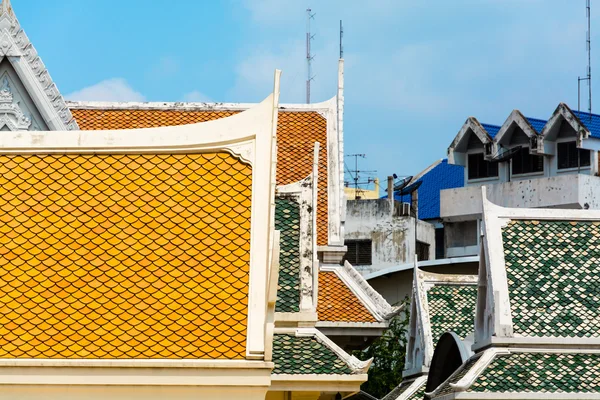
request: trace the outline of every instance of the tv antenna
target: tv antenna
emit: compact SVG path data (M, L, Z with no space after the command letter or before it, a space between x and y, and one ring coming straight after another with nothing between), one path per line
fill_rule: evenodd
M378 172L374 170L371 171L361 170L358 169L358 158L366 158L366 154L350 154L345 157L355 157L355 170L348 170L354 182L354 189L355 191L354 196L356 201L362 197L358 194L362 192L362 190L358 185L372 184L373 180L369 178L366 182L360 182L360 174L372 174Z
M342 20L340 20L340 42L339 46L340 46L339 52L340 54L339 58L342 59L343 59L343 53L344 55L343 46L343 33L344 33L343 29Z
M589 117L591 121L592 115L592 86L591 63L591 0L586 0L587 27L586 44L587 53L588 59L587 72L587 76L583 78L578 77L578 111L580 111L580 96L581 90L580 86L582 81L587 81L588 85L588 107Z
M311 81L315 78L312 74L312 63L314 56L311 52L311 43L314 39L315 35L311 35L311 20L314 20L316 13L312 13L312 9L308 8L306 9L307 19L306 44L306 56L307 70L306 93L306 103L310 105L311 87Z

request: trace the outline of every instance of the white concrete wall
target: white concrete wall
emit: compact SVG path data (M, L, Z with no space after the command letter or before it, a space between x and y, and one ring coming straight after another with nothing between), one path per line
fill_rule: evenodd
M557 176L542 178L535 178L486 186L488 199L494 203L505 207L528 208L600 209L600 177L581 174L561 174ZM446 221L463 221L479 219L482 211L481 190L480 186L470 186L461 188L442 190L441 195L440 215Z
M353 240L368 239L372 240L372 266L353 265L363 275L388 267L410 262L414 259L415 251L415 218L404 216L394 216L392 204L388 199L379 199L375 200L367 200L347 201L345 240ZM423 221L417 220L416 232L418 241L429 244L429 259L435 259L435 230L433 225Z

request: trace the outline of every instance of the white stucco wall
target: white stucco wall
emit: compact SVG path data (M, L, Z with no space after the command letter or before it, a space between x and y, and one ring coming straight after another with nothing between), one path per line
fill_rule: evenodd
M414 259L415 251L415 221L417 221L416 228L417 241L429 244L429 259L435 259L435 230L433 225L408 216L394 216L393 204L387 199L378 199L376 200L353 200L347 202L347 207L345 235L345 240L353 240L368 239L372 240L372 265L353 265L363 275L385 268L410 262Z

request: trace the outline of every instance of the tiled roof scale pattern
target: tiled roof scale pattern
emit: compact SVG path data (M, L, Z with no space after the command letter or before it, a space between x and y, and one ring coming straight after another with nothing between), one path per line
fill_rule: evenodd
M318 317L319 321L342 322L377 322L376 318L372 315L364 305L334 272L329 271L325 272L323 271L319 273L319 299L317 307Z
M293 335L285 334L275 334L273 344L273 361L275 365L272 374L351 374L352 372L345 362L336 355L333 351L322 344L314 337L297 337Z
M526 118L531 125L538 134L541 133L547 122L546 120L539 119L535 118L527 117Z
M492 139L495 137L501 128L500 126L482 123L483 128L485 129Z
M280 265L276 305L275 312L299 312L300 293L299 282L300 278L299 263L299 242L300 228L299 205L294 199L279 198L275 198L275 228L281 232L280 245Z
M475 381L468 391L473 392L517 392L568 393L576 392L583 393L600 392L600 354L564 353L514 353L509 355L497 356Z
M312 173L314 146L315 142L320 142L318 195L317 206L317 239L318 245L328 245L328 205L327 140L327 120L316 111L280 111L278 117L277 140L278 149L277 174L277 185L284 185L300 181ZM237 113L239 111L215 110L181 110L129 109L85 109L71 108L73 115L81 130L127 129L145 128L191 124L224 118Z
M406 392L406 391L411 385L412 381L410 382L404 382L399 385L381 399L382 400L395 400L401 395Z
M454 332L462 339L474 332L474 320L477 292L477 285L449 285L437 284L428 290L427 294L430 317L430 322L434 347L442 335L446 332Z
M454 392L454 389L450 385L450 383L456 384L459 381L466 375L478 360L479 359L478 355L470 359L462 366L460 371L454 373L448 380L441 388L439 392L434 396L434 398L443 396Z
M227 153L151 155L80 155L0 156L0 354L0 358L201 359L245 359L250 239L251 168Z
M421 400L425 399L425 393L426 385L426 381L420 385L420 386L412 395L407 398L407 400Z
M600 138L600 115L596 114L591 114L587 112L577 111L573 111L573 112L585 126L590 132L591 136L595 138Z
M504 250L514 334L522 336L583 337L597 337L600 330L600 300L597 295L600 284L600 222L526 221L515 220L503 229Z

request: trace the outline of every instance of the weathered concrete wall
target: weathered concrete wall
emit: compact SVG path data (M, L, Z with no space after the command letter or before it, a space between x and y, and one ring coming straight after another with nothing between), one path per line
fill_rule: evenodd
M505 207L550 208L581 209L600 209L600 177L580 174L564 175L545 178L535 178L486 186L488 199L494 203ZM462 221L480 219L482 211L481 188L472 186L454 189L441 190L441 200L440 215L446 221Z
M416 230L417 240L429 245L429 259L435 259L435 231L433 225L407 216L398 216L399 203L394 204L387 199L379 199L375 200L353 200L347 202L347 208L345 232L345 240L372 239L372 265L366 266L354 265L362 275L384 268L409 262L414 259L415 251L415 221L417 221Z

